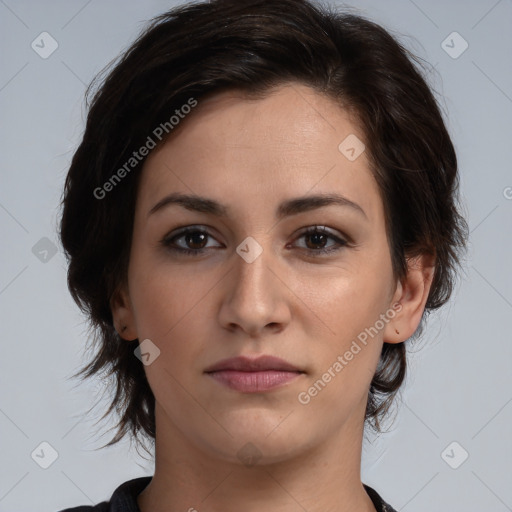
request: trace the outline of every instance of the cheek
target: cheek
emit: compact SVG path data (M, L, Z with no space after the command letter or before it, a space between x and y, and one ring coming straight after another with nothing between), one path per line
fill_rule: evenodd
M377 258L367 259L362 257L349 268L337 269L325 282L324 288L318 285L322 283L317 280L302 280L307 298L305 302L321 321L315 320L319 328L313 328L315 343L311 345L311 359L318 362L311 383L319 382L312 394L321 389L322 397L315 401L318 407L323 407L330 403L334 402L348 406L366 397L367 389L375 372L382 348L384 322L380 319L388 306L390 273L388 274L384 256L380 265Z
M369 265L360 264L359 268L343 269L322 279L302 279L304 303L315 313L323 326L325 332L341 340L357 336L361 331L373 325L386 308L389 289L386 276L382 275L380 271L373 268Z
M145 280L133 288L136 298L133 302L137 328L140 335L154 339L161 343L165 343L171 339L176 339L177 333L186 325L190 325L191 321L199 315L201 300L205 298L205 291L203 287L181 282L179 276L162 276L158 279L155 275L152 279Z
M386 307L386 289L381 279L376 279L372 273L368 272L329 280L329 293L310 295L310 308L318 312L323 322L319 331L324 334L313 337L315 342L311 344L310 360L317 362L306 386L301 389L302 404L308 401L312 411L326 417L334 415L328 422L333 427L340 417L346 417L367 395L367 391L377 366L382 348L382 327L380 323L375 327ZM336 408L337 414L332 414L332 407Z
M197 271L191 271L192 265L184 265L172 260L170 256L166 256L165 251L150 246L156 242L152 240L138 240L134 238L134 247L138 248L131 253L129 272L130 295L139 336L164 341L170 336L174 336L174 331L180 323L189 321L191 316L197 315L196 308L213 284L213 276L203 272L199 278Z
M220 278L205 271L199 278L197 271L192 272L183 266L153 261L150 265L141 265L140 271L133 274L130 290L139 340L149 339L160 349L160 354L156 362L144 368L156 396L162 384L170 394L179 393L179 386L172 377L188 389L193 386L192 382L201 372L201 356L208 349L215 320L212 315L211 298L208 294Z

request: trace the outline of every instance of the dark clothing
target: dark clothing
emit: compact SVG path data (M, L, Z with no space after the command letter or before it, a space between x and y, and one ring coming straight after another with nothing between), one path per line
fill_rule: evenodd
M58 512L140 512L136 499L137 497L151 481L152 477L148 476L134 479L125 482L118 487L114 492L110 500L102 502L94 506L80 506L66 509ZM377 492L370 487L363 485L378 512L397 512L391 506L384 502Z

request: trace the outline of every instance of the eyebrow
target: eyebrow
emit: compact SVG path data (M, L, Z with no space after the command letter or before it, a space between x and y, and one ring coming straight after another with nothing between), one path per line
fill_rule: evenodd
M366 214L360 205L339 194L319 194L289 199L284 201L278 206L275 217L279 220L285 217L294 215L327 206L334 205L349 207L363 216L368 219ZM228 217L230 209L217 201L212 199L192 194L172 193L159 200L149 211L148 217L158 211L175 204L192 211L214 215L220 217Z

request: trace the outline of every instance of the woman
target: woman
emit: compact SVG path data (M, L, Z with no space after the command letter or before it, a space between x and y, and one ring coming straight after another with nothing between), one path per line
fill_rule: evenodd
M406 374L405 342L420 336L426 315L449 300L468 227L457 209L458 176L456 154L433 95L415 64L420 62L381 27L361 17L320 8L304 0L217 1L187 4L159 16L116 64L94 96L82 141L73 158L64 190L61 239L69 260L68 285L73 296L97 330L98 355L80 372L87 377L106 370L115 380L116 392L107 414L115 409L121 415L112 445L129 433L143 446L143 437L155 446L155 475L127 481L116 489L108 502L67 511L259 510L274 511L393 511L375 490L361 483L360 471L364 425L378 429Z

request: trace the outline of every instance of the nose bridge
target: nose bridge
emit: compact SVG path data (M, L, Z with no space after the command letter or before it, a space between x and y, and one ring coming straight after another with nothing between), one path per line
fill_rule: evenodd
M221 321L226 326L237 325L247 332L253 333L263 329L266 325L283 323L287 320L286 307L283 301L282 291L279 287L280 282L270 268L274 266L272 253L269 238L258 241L251 237L247 237L238 247L233 259L233 270L229 283L229 288L224 295L221 313Z
M272 292L272 286L271 279L272 274L269 269L271 257L271 251L270 244L265 244L263 240L258 241L252 237L248 237L236 248L237 255L234 260L235 270L236 275L234 292L238 299L250 302L262 300L268 301L270 297L264 297L264 294Z

